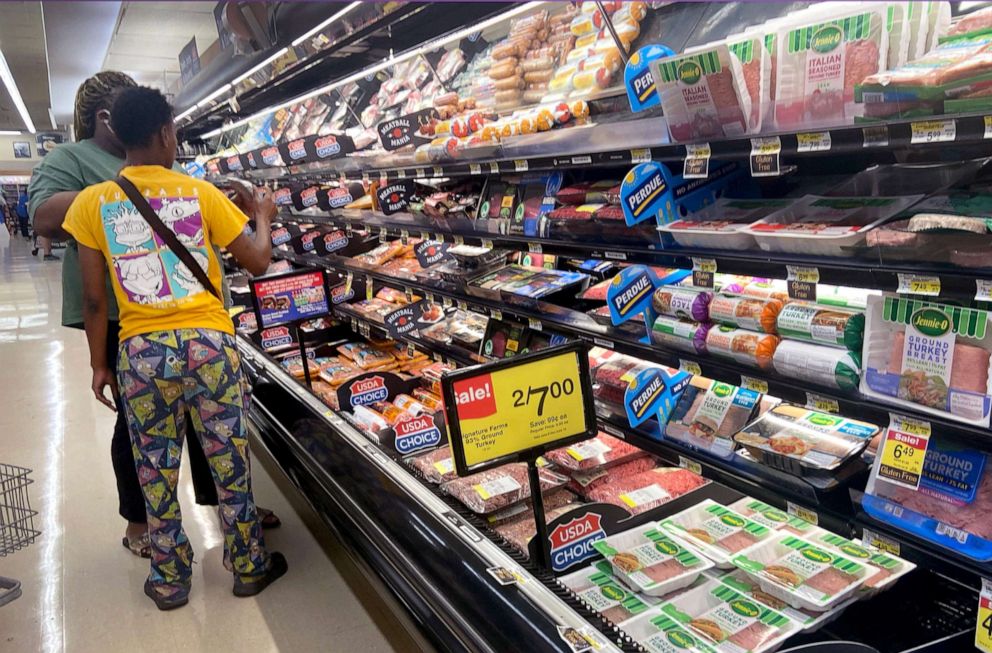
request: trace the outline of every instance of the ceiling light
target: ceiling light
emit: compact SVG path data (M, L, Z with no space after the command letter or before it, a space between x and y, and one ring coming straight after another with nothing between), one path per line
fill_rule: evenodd
M5 59L2 52L0 52L0 79L5 85L22 119L30 133L35 134L36 130L18 89L15 81Z
M197 108L201 108L207 105L216 98L228 91L232 86L229 84L224 84L216 90L209 95L204 98L195 105Z
M250 77L287 53L289 49L284 47L273 55L266 59L262 62L233 80L232 84L236 86L242 81Z
M58 126L54 114L52 107L48 107L48 114L50 119L51 125L53 130L58 130Z
M14 131L0 130L0 135L5 136L14 136L21 135L22 131Z
M296 47L332 23L345 15L363 3L360 2L352 2L343 9L330 17L311 30L296 39L292 42L292 46Z
M189 116L196 111L197 107L195 104L189 108L175 117L174 122L178 122Z

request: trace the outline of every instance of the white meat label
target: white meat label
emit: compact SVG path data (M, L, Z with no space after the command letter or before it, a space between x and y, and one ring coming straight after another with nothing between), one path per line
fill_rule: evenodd
M904 340L902 373L900 383L900 396L902 392L902 386L929 385L929 393L939 395L937 405L946 405L946 398L950 381L956 337L952 327L953 322L946 312L934 307L925 307L914 312L907 327ZM920 394L907 388L915 397Z
M488 500L494 497L520 490L521 486L519 482L511 476L501 476L483 483L474 485L473 488L483 500Z
M449 457L434 463L433 467L439 474L443 476L454 471L454 464L453 459Z
M648 486L625 494L622 494L618 497L628 506L633 508L657 501L663 501L671 498L671 495L658 484L653 484Z
M597 439L581 442L571 446L566 450L569 455L577 461L581 462L585 460L597 458L611 451L610 446Z

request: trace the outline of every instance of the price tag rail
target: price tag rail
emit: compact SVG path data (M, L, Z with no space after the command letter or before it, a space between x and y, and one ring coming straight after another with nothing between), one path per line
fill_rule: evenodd
M676 369L680 367L680 360L696 362L705 377L736 385L742 384L742 375L767 381L769 394L798 405L806 405L808 392L836 402L841 415L881 425L887 424L893 406L859 393L843 394L832 388L783 376L728 360L690 354L639 341L632 336L616 329L598 324L582 312L523 296L471 287L458 287L451 284L429 285L425 283L392 277L371 266L365 266L339 256L307 257L277 249L274 255L302 265L318 266L343 273L353 272L356 278L365 275L385 285L401 291L408 287L419 295L433 294L439 301L448 298L454 305L461 301L471 310L486 315L497 309L505 316L526 326L531 319L541 321L545 330L584 340L592 345L611 346L615 351ZM989 429L899 407L898 412L933 424L935 431L954 438L962 443L986 449L992 448L992 433Z

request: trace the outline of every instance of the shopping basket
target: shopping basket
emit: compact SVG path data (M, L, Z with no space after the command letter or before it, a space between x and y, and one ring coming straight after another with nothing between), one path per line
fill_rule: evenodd
M33 481L29 477L30 469L0 463L0 559L25 547L34 542L41 532L34 529L34 517L37 513L31 509L27 489ZM0 607L16 599L21 595L20 583L13 579L0 576Z

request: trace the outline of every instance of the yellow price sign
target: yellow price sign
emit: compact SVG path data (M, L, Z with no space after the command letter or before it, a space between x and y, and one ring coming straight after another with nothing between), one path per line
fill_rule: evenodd
M532 460L545 451L586 439L596 432L585 344L577 342L447 374L441 379L453 456L459 475L491 468L511 461Z
M936 276L928 276L903 273L898 273L898 280L897 293L902 294L908 294L932 296L938 296L941 291L941 285L940 278Z
M923 471L925 457L930 435L921 433L910 433L897 429L891 424L882 445L880 465L878 475L888 481L914 490L918 489Z
M976 628L975 645L977 649L986 653L992 653L992 582L982 577L982 590L980 594Z

